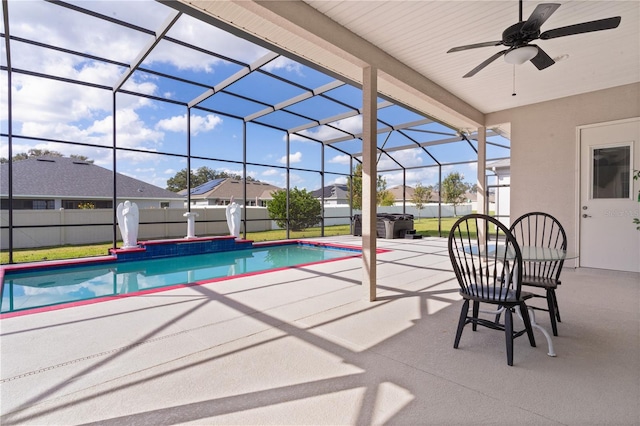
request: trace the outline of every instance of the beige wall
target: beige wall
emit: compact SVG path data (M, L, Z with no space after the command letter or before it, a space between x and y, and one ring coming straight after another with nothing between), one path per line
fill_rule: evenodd
M633 84L488 114L486 124L489 128L493 125L511 122L511 216L512 220L529 211L538 210L547 212L557 217L563 225L567 233L570 247L575 245L577 236L577 216L576 195L579 190L576 130L578 126L618 120L640 116L640 83Z

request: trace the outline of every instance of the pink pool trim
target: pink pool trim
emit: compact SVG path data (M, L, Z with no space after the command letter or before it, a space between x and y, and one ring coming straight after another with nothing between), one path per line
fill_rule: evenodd
M284 240L272 242L254 243L254 248L292 244L312 245L321 247L356 250L361 251L349 256L296 265L245 273L231 276L220 277L188 283L150 289L119 295L97 297L93 299L72 302L21 311L0 314L0 320L10 318L82 306L114 300L168 291L177 289L197 286L239 278L254 276L289 269L297 269L314 265L354 258L362 256L361 247L331 243L327 243L299 240ZM10 270L31 269L45 267L107 262L116 260L115 256L105 256L98 258L85 258L14 265L3 266L0 270L0 283L4 283L4 270ZM387 249L376 249L377 254L386 253L392 251Z
M174 244L178 244L200 242L226 240L234 240L235 243L253 243L253 241L236 238L233 236L211 236L207 237L199 237L176 239L166 239L142 241L138 241L138 247L120 248L113 248L109 249L109 253L116 255L121 253L144 252L147 246Z
M117 261L117 257L112 255L108 255L104 256L100 256L85 258L68 259L47 261L41 261L17 264L3 265L0 268L0 278L4 278L4 270L18 271L23 270L36 270L40 268L48 268L71 265L94 264L113 262Z

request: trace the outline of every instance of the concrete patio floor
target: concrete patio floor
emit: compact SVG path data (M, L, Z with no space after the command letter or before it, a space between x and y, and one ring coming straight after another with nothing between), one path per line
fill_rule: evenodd
M112 301L1 320L1 421L2 425L141 424L309 425L426 424L487 424L640 425L640 276L636 274L565 268L558 296L562 317L558 337L553 338L557 358L549 357L543 335L536 331L537 347L530 347L526 336L515 341L513 368L507 366L503 333L481 328L475 333L466 327L458 350L452 348L461 302L443 238L428 238L420 240L378 240L378 247L392 250L378 255L378 301L369 303L361 286L361 259L350 259ZM359 245L357 236L314 239ZM538 322L549 329L546 313L537 313Z

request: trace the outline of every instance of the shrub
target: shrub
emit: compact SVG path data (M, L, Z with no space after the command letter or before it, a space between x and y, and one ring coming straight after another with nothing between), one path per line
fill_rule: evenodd
M315 198L306 190L295 187L289 191L289 229L295 231L300 231L319 223L322 209L320 201ZM271 194L273 198L268 204L267 208L271 219L275 221L278 226L282 228L286 228L287 222L287 194L286 190L279 190Z

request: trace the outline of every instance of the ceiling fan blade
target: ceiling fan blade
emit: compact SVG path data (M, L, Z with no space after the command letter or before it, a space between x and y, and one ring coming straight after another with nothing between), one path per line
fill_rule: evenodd
M542 70L549 67L556 62L542 49L538 46L532 45L538 48L538 52L536 56L529 61L534 64L538 69L538 70Z
M466 74L462 77L465 78L471 77L473 76L478 72L497 59L501 56L506 52L509 50L503 50L493 55Z
M543 32L539 38L545 40L560 37L598 31L617 28L622 18L619 16L599 20L586 22L582 23L554 29Z
M553 3L544 3L538 5L532 13L528 19L523 25L520 31L522 34L526 34L535 33L539 31L544 22L561 6L561 4Z
M489 41L491 42L486 42L480 43L461 46L452 48L446 52L449 53L456 52L466 50L477 48L486 47L497 46L502 45L502 41Z

